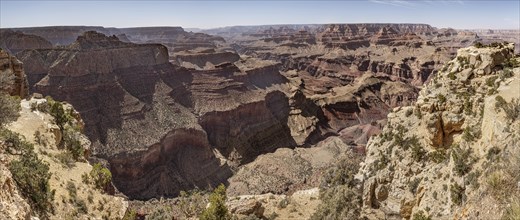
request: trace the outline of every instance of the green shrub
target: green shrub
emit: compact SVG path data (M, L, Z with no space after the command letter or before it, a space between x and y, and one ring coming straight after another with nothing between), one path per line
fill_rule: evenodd
M506 115L506 119L513 121L519 118L520 118L520 99L513 99L510 103L506 102L504 98L503 97L499 95L495 97L495 110L499 111L503 110L504 111Z
M445 150L436 150L434 151L433 151L428 154L428 158L432 161L436 163L440 163L446 161L447 157L448 158Z
M373 169L376 171L384 169L390 162L389 158L386 155L386 154L380 152L380 158L375 160L373 164L374 164Z
M502 217L503 220L516 220L520 219L520 197L519 199L516 195L512 200L510 204L506 209Z
M135 210L129 208L125 213L125 214L122 219L123 220L136 220L137 218L137 214Z
M320 198L322 202L318 207L316 213L314 213L311 219L357 219L361 209L361 192L358 186L359 182L355 180L354 175L359 171L359 165L362 160L361 155L349 154L341 159L339 163L327 171L327 175L325 175L322 186L320 190ZM387 161L375 166L386 166L389 161ZM381 155L383 161L388 160L385 155Z
M76 161L81 161L84 155L84 148L83 148L77 132L72 129L68 127L64 129L63 136L61 144L68 150Z
M490 148L488 151L486 158L490 161L494 160L498 155L501 151L499 148L494 146L495 147Z
M457 61L463 65L469 63L469 61L467 57L458 56L457 59Z
M64 167L71 168L73 168L75 165L75 161L71 153L69 152L62 152L60 153L55 155L56 159L61 163L62 163Z
M489 87L494 87L495 85L495 81L497 80L498 76L492 76L486 79L486 85Z
M418 119L422 119L422 113L420 108L414 108L414 114Z
M417 178L416 178L408 183L409 191L415 195L417 191L417 189L421 181L421 179Z
M111 173L108 169L103 167L100 163L95 163L97 164L94 164L92 169L89 174L92 182L96 188L106 191L110 185L112 180L112 175Z
M474 141L476 138L475 136L469 127L466 127L463 131L463 135L462 137L465 141L470 142Z
M456 74L455 76L455 72L450 72L448 75L449 79L453 80L457 79Z
M180 209L183 213L186 218L194 217L199 215L204 211L206 203L206 200L202 192L198 190L194 190L189 192L182 191L180 192L180 196L178 197L179 201L178 205Z
M289 206L289 200L287 198L283 198L285 199L280 200L277 205L277 208L282 209L287 208L288 204Z
M482 48L486 46L480 42L476 42L474 45L474 47L478 48Z
M30 143L20 137L20 135L7 129L0 128L0 138L3 140L6 147L7 153L11 154L12 155L27 155L32 153L34 149L34 146Z
M423 211L421 210L417 212L413 215L413 220L431 220L433 219L429 216L425 215Z
M412 115L413 113L413 109L407 109L405 113L405 116L408 117Z
M503 63L503 66L506 68L513 68L520 67L520 62L518 62L518 60L514 57L512 58L511 58L507 60Z
M475 189L479 188L480 185L478 181L479 176L480 178L481 172L477 170L477 171L472 172L467 175L464 181L464 183L466 186L468 185Z
M460 176L462 176L468 173L471 169L473 162L474 164L474 160L471 154L471 149L467 148L469 149L464 150L459 147L460 146L455 146L452 151L451 153L454 163L453 171L459 175Z
M16 120L19 116L19 112L21 109L20 102L20 98L18 97L10 96L1 92L0 93L0 127L8 123Z
M159 205L159 206L154 208L152 212L146 216L146 219L149 220L158 220L171 219L175 219L174 216L174 214L171 206L169 205Z
M38 158L34 152L30 151L21 155L19 160L15 160L10 163L9 169L13 176L13 177L24 197L29 199L30 206L39 213L41 218L47 218L48 213L52 210L52 202L54 198L54 191L50 190L49 180L51 176L49 172L49 166Z
M447 99L446 98L444 95L440 94L439 95L438 93L437 98L441 104L445 103Z
M464 99L464 112L466 115L470 115L473 114L472 108L473 110L473 104L470 99L469 96L466 96Z
M500 111L500 109L504 107L504 106L508 104L507 103L503 97L499 95L498 94L495 98L495 110Z
M513 72L510 68L507 68L503 69L503 70L500 75L500 79L504 80L505 79L509 78L513 76Z
M66 114L62 104L63 103L54 101L55 102L50 102L50 112L49 112L54 118L56 124L57 124L61 131L65 130L64 129L65 124L69 121L69 117Z
M354 177L357 174L361 160L362 156L353 154L348 154L340 159L335 165L335 166L331 168L326 171L322 181L323 185L330 187L341 185L353 186L357 183Z
M226 189L224 185L220 184L213 192L210 196L209 200L210 204L208 208L204 210L200 216L200 220L227 220L231 219L231 216L225 204L226 200Z
M465 190L466 189L456 183L455 183L450 186L451 201L455 204L457 205L461 205L463 201L467 200L466 199Z
M408 140L411 142L415 144L410 144L412 152L412 157L415 161L419 162L425 158L426 156L426 152L423 148L423 147L418 144L418 139L417 141L416 137L412 137L416 139L414 139ZM415 142L413 142L411 141L415 140Z
M318 207L315 213L310 218L314 220L329 219L358 219L360 215L361 211L362 201L362 193L355 187L350 187L346 185L342 185L334 187L323 190L320 195L322 202Z

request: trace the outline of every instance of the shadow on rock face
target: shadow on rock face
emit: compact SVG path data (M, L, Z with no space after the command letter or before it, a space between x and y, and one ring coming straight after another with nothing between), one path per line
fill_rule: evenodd
M142 151L131 153L124 153L117 155L109 160L114 178L114 183L121 192L133 199L147 199L154 198L158 196L169 197L178 196L181 190L188 190L196 188L203 188L214 187L221 183L226 183L227 179L232 173L229 167L225 164L221 164L219 159L214 154L203 131L195 129L177 129L168 133L160 142L153 145Z
M217 148L222 154L225 157L238 165L250 162L255 159L258 155L271 152L281 147L293 147L297 145L291 135L287 122L289 114L289 106L288 99L283 92L275 91L266 95L265 100L242 105L229 111L209 112L200 117L199 123L208 134L209 143Z

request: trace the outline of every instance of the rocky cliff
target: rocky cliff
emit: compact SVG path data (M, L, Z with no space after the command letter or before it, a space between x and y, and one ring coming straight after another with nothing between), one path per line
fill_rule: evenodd
M517 59L513 56L514 44L500 44L495 47L478 48L474 47L459 49L456 58L448 63L420 92L417 101L412 106L395 108L388 116L388 122L380 135L374 137L368 142L366 158L359 172L360 179L364 180L363 205L363 214L372 219L415 219L427 217L434 219L495 219L500 216L513 219L518 206L519 197L511 194L518 194L518 171L520 115L520 70Z
M86 133L93 141L92 155L106 160L110 164L116 186L124 193L132 198L146 199L158 196L175 196L182 190L205 187L223 182L232 174L231 170L254 159L258 155L273 151L279 147L295 147L290 128L287 126L289 106L289 99L284 91L288 90L287 81L278 71L278 64L270 62L223 63L204 70L186 69L169 63L167 50L163 45L126 43L120 41L114 36L109 37L95 32L86 32L73 43L62 49L23 51L20 56L27 62L34 91L70 102L76 107L85 120ZM273 134L280 138L272 139Z
M64 104L64 114L70 114L66 128L79 128L62 130L49 111L52 99L32 98L28 100L22 100L20 114L18 119L4 127L0 127L0 192L0 219L64 219L75 218L79 219L98 218L122 218L129 204L124 198L111 195L99 188L91 181L93 166L86 161L84 156L88 156L88 149L91 142L80 132L83 123L77 112L69 104ZM75 160L70 152L68 145L72 136L76 140L81 152Z
M30 49L35 49L52 48L52 44L42 37L34 35L25 34L21 32L9 30L10 29L0 29L0 47L5 49L9 51L14 54L23 50Z
M117 33L110 35L89 31L77 37L71 44L57 48L26 50L17 54L24 63L32 90L72 103L85 120L85 131L93 143L91 150L94 159L107 163L113 173L115 186L130 199L146 199L178 196L180 192L197 188L204 189L222 183L229 183L231 195L240 195L248 192L263 193L291 193L298 190L319 186L322 172L334 164L314 160L310 155L316 154L337 161L331 152L346 152L347 145L362 154L370 137L380 133L386 123L386 115L395 107L413 104L418 100L418 93L424 83L431 82L440 67L451 59L450 50L430 42L436 32L427 26L399 25L331 25L325 26L293 27L263 30L261 36L245 34L229 45L218 37L205 34L184 33L178 28L131 29L124 35ZM354 49L332 46L317 37L327 31L333 43L366 40L367 44ZM279 184L266 184L253 177L259 173L254 168L265 168L271 172L259 174ZM125 37L131 41L151 42L160 41L167 45L147 43L139 45L117 37ZM272 164L295 165L284 169L270 169ZM486 75L498 68L482 67ZM489 62L487 58L481 57L479 62ZM297 147L318 148L313 150L301 149ZM280 158L288 158L286 162L279 162ZM453 39L448 33L444 38Z
M9 94L13 96L18 96L24 98L28 95L28 91L29 87L26 74L25 73L22 62L15 57L11 55L6 51L5 51L0 48L0 84L2 87L0 90L5 91Z

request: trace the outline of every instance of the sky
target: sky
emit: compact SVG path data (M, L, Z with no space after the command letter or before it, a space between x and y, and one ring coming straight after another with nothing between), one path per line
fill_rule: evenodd
M111 1L107 0L103 1L46 1L0 0L0 28L66 25L80 25L114 27L167 26L181 26L185 28L210 28L240 25L287 24L363 23L424 23L440 28L449 27L459 29L520 29L520 0L346 0L324 1L313 0L269 1L213 1L209 0L183 1L167 0L157 1Z

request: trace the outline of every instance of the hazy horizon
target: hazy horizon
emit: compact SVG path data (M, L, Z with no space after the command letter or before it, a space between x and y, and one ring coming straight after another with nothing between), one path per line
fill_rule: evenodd
M426 24L439 28L470 29L520 29L520 1L512 0L490 1L462 1L458 0L438 1L419 0L415 1L405 0L378 0L294 1L145 1L12 1L0 0L0 28L40 27L47 26L97 26L121 28L131 27L178 26L188 29L206 29L235 26L248 26L302 24L359 23L409 23Z

